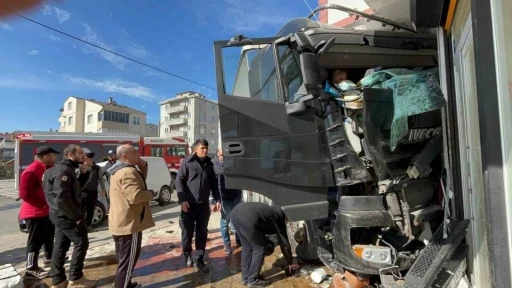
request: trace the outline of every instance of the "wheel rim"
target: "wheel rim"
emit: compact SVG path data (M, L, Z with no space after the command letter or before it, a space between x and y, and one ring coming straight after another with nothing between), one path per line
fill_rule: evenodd
M96 206L94 212L94 214L92 222L93 224L97 224L98 223L103 219L104 215L103 210L98 206Z
M162 200L165 202L170 202L171 198L171 192L168 190L170 189L164 188L161 193L162 193Z

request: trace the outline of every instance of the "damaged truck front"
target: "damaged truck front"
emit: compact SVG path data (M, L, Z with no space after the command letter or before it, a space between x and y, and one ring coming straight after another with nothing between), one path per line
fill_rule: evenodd
M291 221L290 238L296 240L296 255L304 260L319 259L333 271L354 276L361 283L373 283L387 287L431 287L460 279L467 247L462 242L469 222L450 218L450 197L445 190L446 181L443 160L443 140L441 111L446 102L439 86L436 36L405 31L365 31L345 29L318 23L307 18L296 18L287 23L274 38L251 39L239 35L228 41L215 41L215 55L222 143L227 187L240 188L282 207ZM449 263L457 272L447 273Z

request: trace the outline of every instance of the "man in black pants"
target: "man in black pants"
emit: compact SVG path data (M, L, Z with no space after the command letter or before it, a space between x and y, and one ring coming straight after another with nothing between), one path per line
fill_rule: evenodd
M88 280L84 277L83 272L84 261L86 256L89 243L86 226L81 211L81 193L77 177L77 170L80 164L84 163L84 152L80 146L71 144L65 149L63 154L64 158L61 163L45 171L43 178L43 187L48 204L50 208L50 219L55 226L55 243L52 258L50 274L52 278L52 287L57 288L71 287L91 288L96 286L97 281ZM70 247L71 242L74 246L70 267L69 276L70 279L69 286L66 277L64 265L66 254Z
M41 146L36 151L36 160L25 169L21 176L19 191L19 197L23 200L19 215L20 219L25 220L28 232L26 270L25 276L42 279L48 276L49 273L43 269L38 264L38 260L39 252L43 244L45 245L45 255L44 264L48 264L53 249L54 233L54 226L49 219L49 209L42 186L42 180L45 170L53 165L59 152L48 146Z
M140 158L133 146L127 144L118 147L116 153L118 157L119 161L108 170L111 176L110 188L111 204L109 214L109 230L113 235L115 244L116 256L119 264L115 276L115 288L128 288L137 287L137 283L131 281L133 271L140 255L142 236L143 231L155 226L149 203L154 197L154 192L148 189L145 181L148 173L148 166L147 162Z
M91 227L94 215L97 199L98 201L98 184L102 191L102 195L105 195L105 184L103 178L103 172L100 166L93 162L93 158L95 154L92 152L86 152L85 155L85 162L84 162L87 166L87 171L79 176L79 181L81 184L81 190L85 195L85 200L83 204L86 215L86 221L87 229L89 233L94 232L94 229Z
M264 280L259 276L262 268L266 247L266 235L276 234L281 251L287 262L289 272L291 273L298 268L298 264L293 264L293 259L290 245L287 234L286 225L288 220L280 207L270 205L258 202L247 202L237 205L231 212L231 220L233 223L242 243L242 261L241 265L242 271L242 283L252 288L260 287L264 287L270 284L269 280Z
M220 197L218 185L213 163L208 156L208 142L204 139L199 139L194 144L194 154L183 159L178 172L176 182L176 188L179 202L181 206L181 213L179 222L182 233L182 250L186 260L187 266L193 266L194 262L191 255L192 251L191 243L195 227L195 245L197 256L195 263L197 269L207 274L209 270L204 261L205 250L208 230L207 229L210 216L209 197L211 191L215 202L210 209L217 212L220 208Z

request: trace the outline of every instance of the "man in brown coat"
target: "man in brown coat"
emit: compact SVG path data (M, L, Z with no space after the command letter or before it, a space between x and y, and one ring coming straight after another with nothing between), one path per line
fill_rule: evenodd
M132 273L140 254L142 235L142 231L155 226L149 203L154 197L154 192L148 189L145 181L147 176L148 166L147 162L140 158L133 146L129 145L123 145L118 147L116 153L119 161L107 171L111 174L110 192L109 229L113 236L115 242L116 256L119 264L117 270L115 278L115 288L137 287L137 283L132 283L131 280Z

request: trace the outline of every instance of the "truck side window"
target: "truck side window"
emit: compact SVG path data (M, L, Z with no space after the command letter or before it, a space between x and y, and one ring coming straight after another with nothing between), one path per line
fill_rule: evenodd
M294 52L289 46L285 45L278 46L279 58L279 64L281 71L283 81L283 85L285 93L285 100L291 103L297 101L296 94L300 86L303 82L301 74L297 56Z
M172 147L167 147L167 156L181 156L185 157L186 153L186 147L180 146L176 146Z
M248 45L241 47L227 47L222 49L224 84L226 94L235 96L251 98L272 101L281 101L277 87L278 87L276 71L276 64L274 60L274 50L272 45L268 44L261 44L259 45Z
M163 155L163 147L159 146L154 146L156 147L151 147L151 156L158 157L162 157Z

